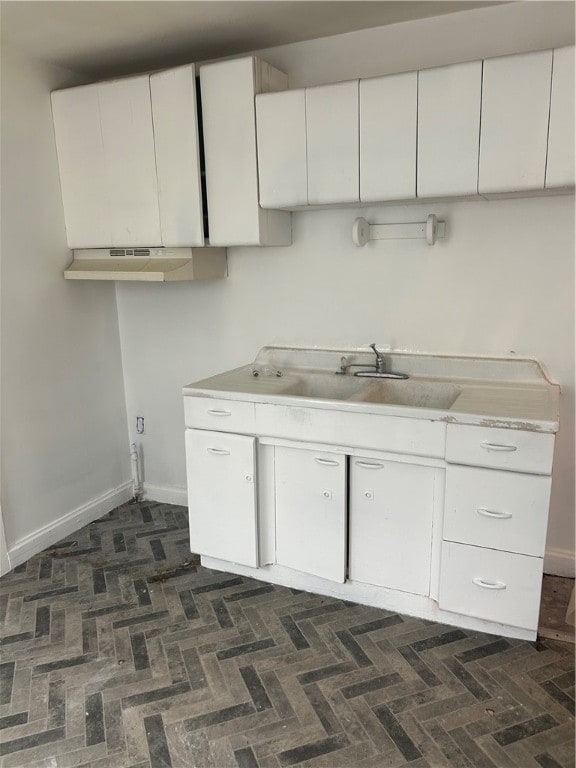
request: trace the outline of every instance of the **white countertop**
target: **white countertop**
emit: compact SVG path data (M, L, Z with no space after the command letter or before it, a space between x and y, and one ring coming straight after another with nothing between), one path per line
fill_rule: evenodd
M336 385L354 378L352 372L331 381L340 367L342 357L346 357L346 364L356 363L368 366L374 365L374 353L361 349L328 349L281 347L264 347L253 363L188 385L183 388L184 395L340 411L349 411L475 425L552 433L558 431L559 386L550 382L540 364L531 359L466 357L397 352L384 352L388 369L409 374L408 386L413 388L458 388L454 402L448 407L431 407L424 398L422 405L399 405L393 402L369 402L360 398L338 399L297 395L288 391L310 375ZM397 392L402 392L403 381L355 377L358 384L383 386L391 381Z

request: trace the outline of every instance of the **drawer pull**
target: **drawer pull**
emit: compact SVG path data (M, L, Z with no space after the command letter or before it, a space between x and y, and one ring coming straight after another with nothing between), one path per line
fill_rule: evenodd
M232 412L228 411L219 409L210 409L206 412L211 415L218 416L230 416Z
M315 461L320 464L322 465L329 466L340 466L339 462L335 460L322 458L320 457L315 457Z
M230 455L230 451L231 450L208 447L207 450L210 453L217 455Z
M493 582L487 581L481 578L477 577L473 579L473 583L483 588L487 589L498 590L502 590L506 589L506 583L499 581Z
M477 513L486 517L497 519L508 519L512 517L512 513L484 508L477 508Z
M384 465L380 463L370 462L359 460L354 463L358 466L369 469L379 469L384 468Z
M486 441L480 442L480 445L483 449L490 451L511 452L517 451L517 446L513 445L501 444L497 444Z

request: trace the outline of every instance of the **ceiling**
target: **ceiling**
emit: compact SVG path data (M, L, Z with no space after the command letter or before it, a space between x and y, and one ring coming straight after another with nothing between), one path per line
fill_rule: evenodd
M109 0L4 0L1 4L2 40L35 57L89 76L105 77L220 57L373 27L478 8L500 3L451 0L447 2L406 0L398 2L332 1L299 0L291 3L280 0L211 0L207 1Z

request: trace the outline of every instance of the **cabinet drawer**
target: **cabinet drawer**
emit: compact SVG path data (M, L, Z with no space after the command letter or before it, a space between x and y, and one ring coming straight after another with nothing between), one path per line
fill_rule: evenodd
M254 403L198 397L184 396L185 423L187 428L209 429L217 431L253 433L255 425L254 410Z
M554 435L507 429L489 428L460 425L447 425L446 460L453 463L541 474L551 474L554 442Z
M451 541L540 557L544 555L551 482L551 477L485 469L449 466L446 471L446 484L444 530L443 538Z
M543 567L543 559L449 542L443 542L439 602L440 609L509 625L533 630L537 630Z

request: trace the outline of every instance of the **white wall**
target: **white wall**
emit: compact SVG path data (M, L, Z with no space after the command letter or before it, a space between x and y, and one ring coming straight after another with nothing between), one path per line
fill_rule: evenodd
M128 491L114 492L130 478L130 471L121 360L114 286L65 282L61 273L71 258L66 243L50 105L50 90L72 83L71 73L24 59L3 45L2 58L2 173L1 402L2 425L1 438L2 511L12 565L56 539L110 508Z
M563 388L561 430L558 434L549 535L547 571L570 569L574 530L574 197L565 197L302 212L293 215L294 246L287 248L229 248L229 279L208 284L118 285L117 294L129 427L133 439L136 414L146 416L146 434L139 439L144 455L145 478L151 497L184 500L185 474L181 385L250 361L261 346L272 343L357 346L375 342L403 349L451 353L533 356L541 360ZM261 55L288 71L293 87L573 43L573 4L527 3L461 13L273 49ZM358 214L380 223L419 220L432 211L447 219L450 236L432 249L418 241L376 242L361 250L351 244L351 224Z

